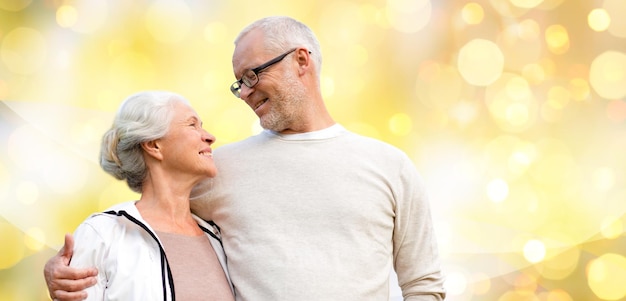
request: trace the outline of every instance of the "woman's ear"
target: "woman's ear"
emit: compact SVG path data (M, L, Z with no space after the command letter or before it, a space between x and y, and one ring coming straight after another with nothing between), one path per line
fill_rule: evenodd
M158 160L162 160L162 155L161 150L159 146L159 141L157 140L151 140L153 141L142 142L141 145L142 148L146 154Z

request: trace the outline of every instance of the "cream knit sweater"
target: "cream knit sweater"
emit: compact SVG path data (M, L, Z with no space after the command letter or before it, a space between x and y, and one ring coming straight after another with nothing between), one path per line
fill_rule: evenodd
M197 187L192 194L192 211L204 219L212 220L220 226L231 278L236 290L237 300L257 301L298 300L389 300L389 269L395 268L405 300L440 300L445 295L435 237L433 231L428 202L422 183L410 159L398 149L385 143L349 132L338 124L322 131L292 135L281 135L268 131L241 141L215 149L215 159L219 172L217 177Z

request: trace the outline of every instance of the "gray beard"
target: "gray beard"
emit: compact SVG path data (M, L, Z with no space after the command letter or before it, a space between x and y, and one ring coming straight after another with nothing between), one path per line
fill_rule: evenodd
M291 128L299 122L300 111L304 109L303 102L306 95L306 91L299 81L294 78L292 73L286 76L283 86L287 88L280 90L281 95L276 98L271 111L260 119L260 125L265 129L280 132L285 130Z

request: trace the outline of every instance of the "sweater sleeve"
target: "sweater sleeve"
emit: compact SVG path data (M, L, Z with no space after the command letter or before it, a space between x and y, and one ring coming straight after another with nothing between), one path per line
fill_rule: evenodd
M104 299L104 291L107 286L106 271L104 262L108 248L105 241L97 230L87 222L82 222L74 232L74 253L69 266L79 268L96 267L98 271L97 280L96 284L86 289L88 296L85 300L92 301Z
M403 295L405 301L443 300L445 296L443 285L444 280L441 271L436 238L433 227L428 198L420 177L410 160L407 157L403 167L399 185L395 192L396 202L396 214L393 238L393 246L394 266Z

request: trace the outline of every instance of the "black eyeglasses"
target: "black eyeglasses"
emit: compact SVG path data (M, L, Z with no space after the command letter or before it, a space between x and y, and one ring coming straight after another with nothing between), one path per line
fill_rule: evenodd
M256 85L259 81L258 73L263 70L281 61L289 54L293 52L299 48L294 48L288 51L253 69L249 69L245 71L241 78L233 83L230 87L231 92L239 99L242 86L242 84L250 88Z

